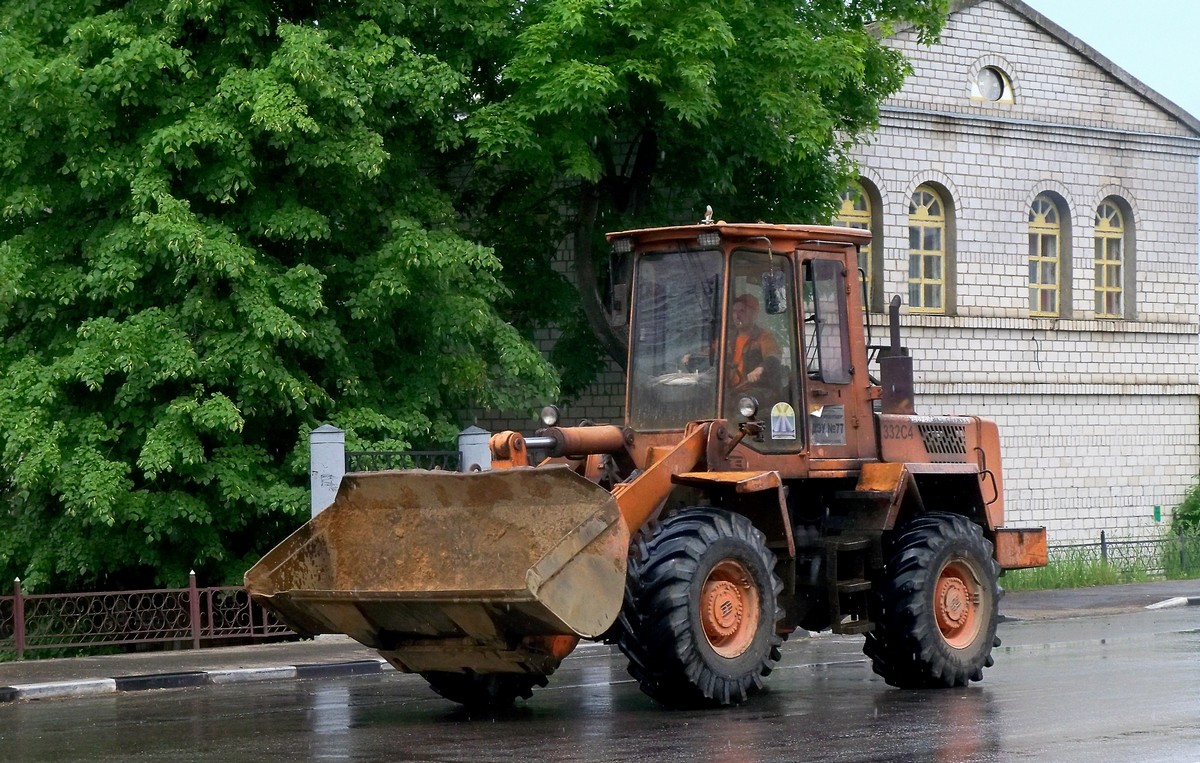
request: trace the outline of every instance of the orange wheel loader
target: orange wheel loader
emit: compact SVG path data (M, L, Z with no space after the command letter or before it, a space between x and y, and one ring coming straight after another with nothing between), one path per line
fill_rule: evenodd
M559 426L551 406L535 436L506 431L491 437L492 469L470 473L399 471L346 474L334 503L265 556L245 576L247 590L301 634L344 633L379 651L395 668L421 674L437 693L470 707L501 707L541 686L581 638L615 642L628 658L630 672L649 696L673 708L740 704L762 687L787 636L797 629L863 635L874 670L888 683L901 688L966 686L992 664L1002 570L1045 565L1045 529L1004 527L1000 440L994 422L974 416L922 416L914 409L912 360L899 341L899 297L890 306L890 342L872 346L857 255L870 234L841 227L709 223L612 233L608 240L631 264L627 396L625 425Z

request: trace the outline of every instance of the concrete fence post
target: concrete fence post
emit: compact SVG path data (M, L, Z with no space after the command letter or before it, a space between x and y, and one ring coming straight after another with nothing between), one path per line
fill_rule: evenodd
M470 426L459 433L458 438L459 460L459 471L463 472L478 471L488 471L491 467L491 454L489 443L491 433L477 426Z
M346 470L345 457L345 432L333 426L327 424L310 431L310 461L311 513L313 517L333 503Z
M189 574L188 585L189 617L193 649L199 649L201 640L201 609L199 592L197 584L195 571L191 570Z
M24 600L20 578L16 577L14 581L14 644L17 660L22 660L24 655L26 631Z

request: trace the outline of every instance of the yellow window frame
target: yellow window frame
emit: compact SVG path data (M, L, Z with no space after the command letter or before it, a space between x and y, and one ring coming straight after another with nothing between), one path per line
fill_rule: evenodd
M1061 310L1060 298L1061 268L1061 214L1056 204L1044 195L1039 195L1031 205L1029 217L1029 295L1030 315L1036 317L1059 317Z
M1114 203L1105 201L1097 209L1095 224L1095 313L1098 318L1123 318L1123 295L1125 223L1121 211Z
M945 204L940 194L929 186L920 186L914 192L910 201L909 228L909 307L912 312L941 314L946 310L946 227Z
M869 198L860 184L855 183L840 194L840 207L834 222L840 226L870 231L872 211ZM873 241L861 247L858 253L858 267L862 270L865 290L867 297L863 305L864 310L869 309L872 277L872 255Z

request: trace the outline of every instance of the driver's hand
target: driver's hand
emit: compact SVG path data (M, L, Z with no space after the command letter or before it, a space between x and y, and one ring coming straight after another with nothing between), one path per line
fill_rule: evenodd
M689 366L691 361L691 357L690 353L682 355L681 361L681 365L685 368Z
M749 372L746 377L746 381L750 383L757 383L763 375L764 371L763 367L759 366Z

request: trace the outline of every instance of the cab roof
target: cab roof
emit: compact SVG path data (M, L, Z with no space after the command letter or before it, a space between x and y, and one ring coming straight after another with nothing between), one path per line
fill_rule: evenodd
M808 243L863 246L871 241L870 231L839 226L756 223L730 223L718 221L716 222L652 228L646 228L606 233L608 242L624 238L632 239L635 247L673 242L694 241L702 234L718 234L724 242L744 241L764 237L769 239L773 248L789 248Z

